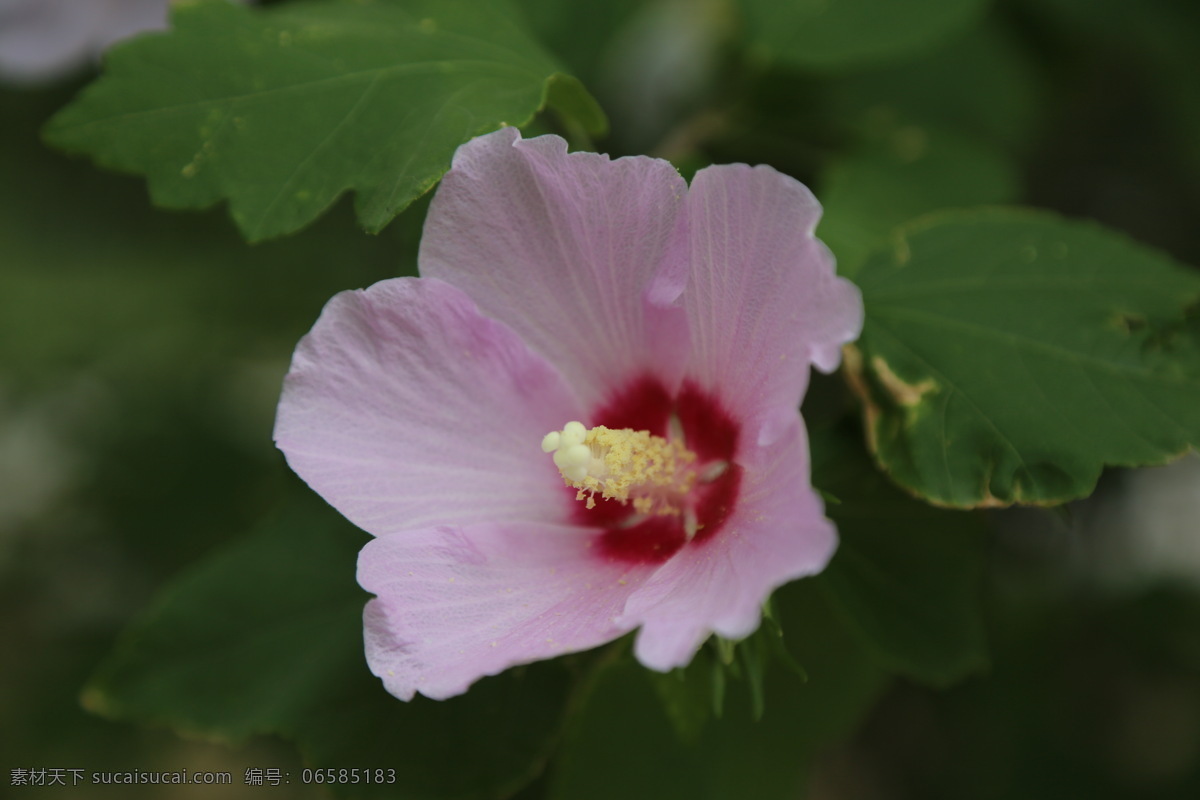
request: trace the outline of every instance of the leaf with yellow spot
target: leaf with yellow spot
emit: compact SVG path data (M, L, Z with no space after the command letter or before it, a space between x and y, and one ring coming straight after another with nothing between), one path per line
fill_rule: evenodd
M857 275L867 311L861 340L847 350L847 371L852 386L863 399L869 442L877 460L900 485L936 504L957 507L992 507L1017 503L1054 504L1090 494L1104 465L1135 466L1166 463L1200 442L1200 276L1154 251L1100 227L1027 210L991 209L933 215L898 229L891 247L874 252Z

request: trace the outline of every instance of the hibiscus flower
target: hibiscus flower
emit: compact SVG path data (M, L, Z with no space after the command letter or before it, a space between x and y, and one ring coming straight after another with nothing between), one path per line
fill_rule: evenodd
M568 152L561 137L523 138L506 127L461 146L430 207L419 254L420 278L399 278L335 296L296 350L280 401L275 436L291 467L343 515L374 536L359 555L358 582L374 596L363 613L369 667L397 697L447 698L508 667L600 645L638 628L634 654L647 667L664 671L687 664L711 633L737 640L756 630L763 601L778 585L822 570L836 548L836 533L811 485L806 434L798 409L812 365L830 372L862 324L858 289L835 274L831 255L812 235L821 209L805 186L767 166L723 165L700 170L690 185L664 160Z

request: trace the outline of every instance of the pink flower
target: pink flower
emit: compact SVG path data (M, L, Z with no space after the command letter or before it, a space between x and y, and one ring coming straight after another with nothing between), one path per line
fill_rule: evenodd
M810 484L807 439L798 410L811 364L829 372L862 325L858 289L834 274L832 258L812 234L821 209L806 187L766 166L718 165L699 172L689 187L667 161L568 152L554 135L525 140L507 128L462 145L430 208L419 257L422 278L390 280L333 298L297 348L280 403L275 435L293 470L349 519L376 537L361 552L357 579L375 597L364 611L369 666L395 696L447 698L510 666L594 647L640 627L634 651L644 665L662 671L687 664L710 633L740 639L758 627L761 604L775 587L823 568L836 546L836 534ZM618 431L610 448L592 434L575 462L542 450L568 450L590 425ZM631 441L625 462L604 461ZM649 463L657 480L636 471Z

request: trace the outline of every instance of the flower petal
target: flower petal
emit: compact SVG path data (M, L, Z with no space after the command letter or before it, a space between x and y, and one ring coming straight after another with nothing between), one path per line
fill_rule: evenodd
M841 345L858 337L864 315L859 290L850 282L835 276L833 255L812 235L822 209L805 186L767 166L734 165L708 167L695 175L686 201L692 274L684 294L692 346L687 372L710 391L716 390L751 427L750 443L767 444L785 431L807 385L809 362L828 373L839 365Z
M364 612L367 660L373 673L382 678L389 692L407 701L416 692L437 700L463 693L477 678L498 673L511 666L590 648L620 637L628 629L615 623L628 596L653 568L609 563L597 558L591 546L595 533L584 528L539 524L479 525L464 527L440 526L371 540L359 556L358 582L376 596Z
M807 440L798 414L789 430L770 446L755 448L746 462L742 492L737 509L717 535L698 546L685 547L630 597L620 625L642 625L634 651L644 665L662 671L686 665L712 631L728 639L741 639L757 629L762 604L774 589L793 579L821 571L832 556L838 542L834 525L824 517L823 504L809 484Z
M687 274L678 264L684 256L675 233L687 185L670 163L640 156L611 160L596 153L567 153L565 140L552 135L522 141L515 128L505 128L461 146L432 203L425 226L419 258L421 273L460 286L476 301L483 312L508 324L523 340L554 363L589 409L607 400L610 389L625 382L631 374L650 371L670 382L672 373L677 379L686 347L686 327L681 309L661 306L659 298L671 299L671 276L681 285Z
M542 436L581 413L558 374L504 325L481 315L464 292L438 280L405 278L383 281L366 290L340 293L327 304L313 330L299 343L283 387L274 436L292 468L313 488L354 523L376 535L434 524L513 520L564 520L572 509L557 471L540 447Z

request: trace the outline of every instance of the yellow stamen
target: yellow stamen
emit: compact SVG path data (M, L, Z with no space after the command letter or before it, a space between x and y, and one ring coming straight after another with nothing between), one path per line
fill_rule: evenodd
M595 506L595 494L625 504L631 502L640 514L681 514L679 499L691 489L696 479L695 471L689 467L697 459L681 442L630 429L610 429L602 425L587 430L582 423L573 421L543 437L542 450L553 454L554 462L568 485L578 489L577 499L586 500L588 509Z

